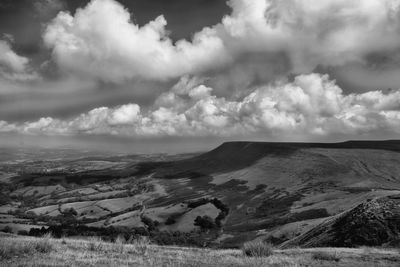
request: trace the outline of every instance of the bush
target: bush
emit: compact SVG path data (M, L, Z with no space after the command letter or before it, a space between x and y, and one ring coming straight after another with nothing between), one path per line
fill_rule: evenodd
M317 252L315 252L312 254L312 258L315 260L333 261L339 262L338 261L341 259L335 254L337 253L332 253L321 251Z
M242 248L242 251L244 255L252 257L268 257L272 255L273 255L273 248L271 244L260 241L254 241L250 242L245 242Z

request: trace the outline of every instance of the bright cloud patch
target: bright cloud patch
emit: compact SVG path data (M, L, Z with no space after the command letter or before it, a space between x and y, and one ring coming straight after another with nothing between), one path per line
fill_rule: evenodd
M7 82L21 81L25 81L35 79L38 77L37 74L29 70L29 59L25 57L19 55L12 50L10 43L6 41L0 40L0 91L6 87L11 87ZM12 36L8 38L12 39Z
M255 58L266 58L263 62L258 62L252 71L258 73L260 69L265 70L265 65L276 66L277 62L270 62L271 55L283 53L290 61L291 71L295 73L310 73L317 65L336 66L351 62L364 62L370 53L396 51L400 48L399 13L400 2L396 0L376 0L358 1L336 0L315 1L305 0L231 0L227 2L232 8L232 14L223 18L222 22L210 28L206 28L195 34L192 41L181 40L175 43L169 38L166 29L167 22L162 15L140 28L130 20L130 13L114 0L93 0L90 4L73 15L62 11L47 28L44 37L45 43L52 49L56 61L63 69L107 81L118 82L129 79L138 78L161 80L214 70L241 60L246 55L256 54Z
M196 72L210 66L210 57L213 57L213 66L228 61L222 41L216 35L215 30L206 28L201 32L195 35L192 43L182 40L175 44L169 39L165 28L167 22L162 15L142 27L131 23L130 13L117 2L112 0L95 0L83 9L79 9L74 16L62 11L47 28L44 37L45 43L53 49L55 59L60 66L70 71L77 71L83 74L114 82L140 77L151 79L163 79L180 76L186 73Z
M137 104L130 104L112 108L103 107L94 109L69 120L60 120L52 118L43 118L35 122L28 122L21 124L0 123L1 131L14 131L33 134L39 133L52 135L93 134L114 134L141 137L156 136L160 137L171 136L232 136L251 133L262 134L266 137L288 133L295 135L302 134L318 136L328 136L334 134L366 134L381 130L394 133L400 133L400 91L394 91L386 93L379 91L372 91L367 93L344 95L341 89L326 75L311 74L297 76L292 83L278 83L274 85L264 86L256 89L240 101L230 101L212 95L212 89L200 84L202 80L184 78L168 92L161 95L155 102L152 108L143 112Z

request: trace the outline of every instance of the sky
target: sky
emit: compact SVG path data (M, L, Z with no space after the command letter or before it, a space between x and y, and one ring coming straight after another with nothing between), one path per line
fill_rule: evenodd
M210 148L221 142L237 140L331 142L353 139L398 139L400 128L400 0L327 0L323 1L303 0L104 0L0 0L0 137L0 145L74 146L91 149L99 148L133 152L183 152Z

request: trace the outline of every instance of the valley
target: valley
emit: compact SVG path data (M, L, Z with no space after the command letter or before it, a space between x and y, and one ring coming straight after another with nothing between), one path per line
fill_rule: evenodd
M400 194L400 141L350 141L342 143L323 144L315 143L275 143L235 142L225 143L210 152L179 155L123 155L91 154L78 151L61 150L15 153L4 151L0 164L0 230L25 235L38 235L51 231L60 236L82 236L96 235L111 239L122 234L128 238L134 236L148 236L156 243L163 245L188 245L227 248L238 248L246 241L261 240L285 247L292 240L299 240L313 229L327 225L329 221L365 202ZM396 235L375 244L395 243ZM334 246L349 246L345 241ZM314 240L311 246L322 245ZM296 246L304 243L292 241Z

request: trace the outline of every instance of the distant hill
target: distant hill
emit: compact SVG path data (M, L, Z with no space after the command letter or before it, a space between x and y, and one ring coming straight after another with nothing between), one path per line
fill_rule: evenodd
M400 140L388 140L384 141L350 141L338 143L319 143L261 142L247 142L243 141L237 142L227 142L210 151L191 158L173 162L153 163L143 163L143 169L149 171L158 170L160 176L164 175L166 176L172 173L177 174L188 172L199 172L204 174L208 174L224 172L240 169L250 166L260 159L269 156L289 156L298 151L304 149L314 149L318 148L325 149L362 149L383 150L396 152L400 152Z

